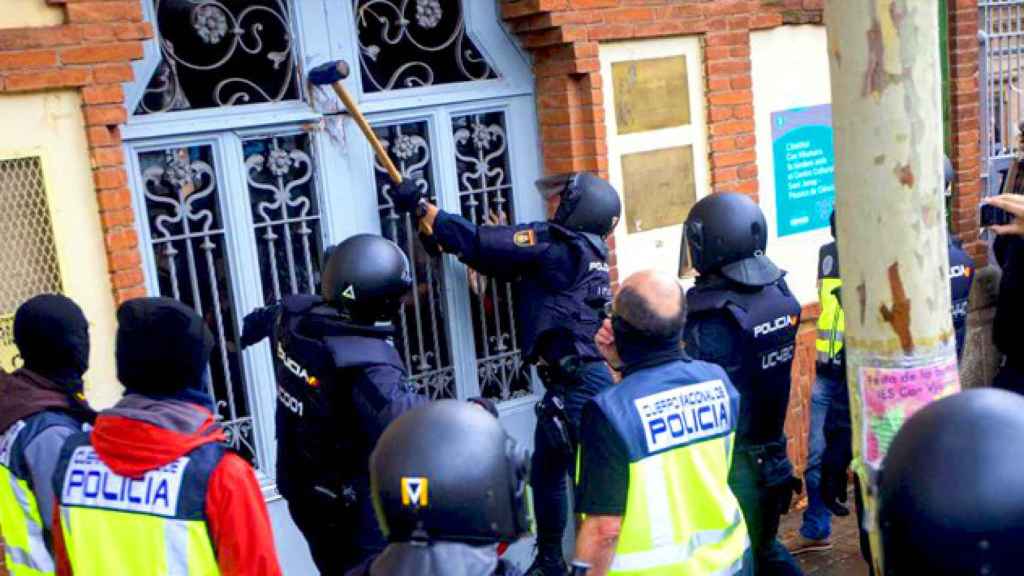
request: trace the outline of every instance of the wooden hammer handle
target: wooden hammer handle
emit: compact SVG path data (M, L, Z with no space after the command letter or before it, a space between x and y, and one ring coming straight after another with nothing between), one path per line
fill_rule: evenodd
M382 144L355 102L342 83L338 81L331 85L336 94L343 103L373 148L378 159L387 171L392 181L396 184L400 184L403 179L401 174L390 158Z

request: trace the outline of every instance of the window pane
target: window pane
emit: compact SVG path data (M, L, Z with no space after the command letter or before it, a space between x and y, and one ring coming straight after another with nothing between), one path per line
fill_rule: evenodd
M205 320L214 337L215 346L211 356L208 385L216 405L217 415L228 434L229 445L251 460L256 461L252 413L248 401L242 368L231 288L231 272L224 245L225 237L211 146L193 146L141 153L139 157L145 189L146 217L158 280L160 295L174 298L194 308Z
M320 208L315 186L314 167L309 147L309 137L304 134L247 140L243 144L249 189L249 196L259 257L259 266L264 298L267 303L280 300L282 296L299 293L315 294L317 288L323 251L320 223Z
M509 166L504 112L492 112L453 118L456 163L462 216L480 225L514 223L512 179ZM513 294L510 284L485 277L468 270L480 388L483 396L498 400L508 400L532 393L530 371L523 364L517 345Z
M399 245L409 257L412 265L414 285L412 295L403 306L400 316L400 329L395 345L403 356L412 381L420 391L435 399L455 397L454 372L451 361L446 321L444 291L440 260L430 256L424 249L411 216L399 214L395 211L389 195L394 186L385 169L377 161L375 169L382 234ZM431 173L431 152L427 122L416 122L375 128L377 134L404 177L414 180L436 202Z
M460 0L354 0L364 91L374 92L497 78L497 74L467 34Z
M294 59L294 44L291 17L285 0L228 0L199 2L195 0L155 0L155 22L162 59L148 85L135 113L140 114L292 100L299 98Z

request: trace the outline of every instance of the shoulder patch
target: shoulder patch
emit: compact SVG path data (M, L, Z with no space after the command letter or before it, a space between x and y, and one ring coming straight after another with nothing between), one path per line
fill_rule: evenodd
M829 276L833 273L835 265L835 261L833 255L826 255L822 261L822 267L821 271L823 276Z
M531 247L536 245L537 241L535 230L530 229L522 230L516 232L513 239L515 245L519 247Z

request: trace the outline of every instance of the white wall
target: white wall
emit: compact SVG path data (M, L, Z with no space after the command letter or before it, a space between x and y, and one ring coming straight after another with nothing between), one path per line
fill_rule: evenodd
M93 407L106 407L114 403L120 394L121 388L115 377L114 358L115 313L103 235L94 185L80 97L76 90L0 96L0 115L4 120L4 138L0 145L0 157L41 156L60 271L65 294L81 306L90 324L91 346L90 369L86 376L86 392Z
M778 265L789 272L787 281L801 303L806 304L817 300L815 285L818 248L831 240L828 228L781 238L777 237L775 178L773 155L771 114L783 110L831 103L831 95L826 33L824 26L785 26L767 31L759 31L751 34L751 51L756 143L760 204L768 219L770 231L768 254Z

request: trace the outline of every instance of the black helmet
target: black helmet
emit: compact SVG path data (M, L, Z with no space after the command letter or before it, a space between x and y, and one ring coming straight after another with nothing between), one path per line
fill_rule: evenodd
M759 206L746 196L738 193L724 192L713 194L702 199L693 207L684 225L682 251L684 255L688 249L694 267L702 274L717 272L733 281L750 286L762 286L777 281L784 274L764 254L766 250L768 231L765 217Z
M603 237L607 236L615 227L621 215L621 203L618 193L607 181L587 172L578 172L551 176L538 181L537 186L543 196L548 199L555 194L561 195L561 202L553 219L554 222L574 231L594 234Z
M515 541L530 530L525 497L530 462L526 450L509 437L495 417L467 402L442 400L418 408L404 414L390 425L380 438L370 460L370 476L374 507L383 532L391 542L424 541L448 541L479 545Z
M879 519L883 543L886 574L926 574L938 576L972 574L1006 575L1020 574L1024 561L1024 482L1024 443L1013 439L1024 438L1024 396L996 389L977 389L964 392L931 404L912 417L898 433L886 457L881 475Z
M830 230L832 238L835 239L837 238L836 225L836 215L834 207L830 216Z
M371 324L380 320L390 320L397 312L402 298L409 290L412 283L408 258L394 243L382 237L369 234L360 234L349 238L342 242L331 252L322 275L322 297L349 319L361 323Z
M944 190L949 194L951 185L956 182L956 173L951 160L948 156L944 156Z

